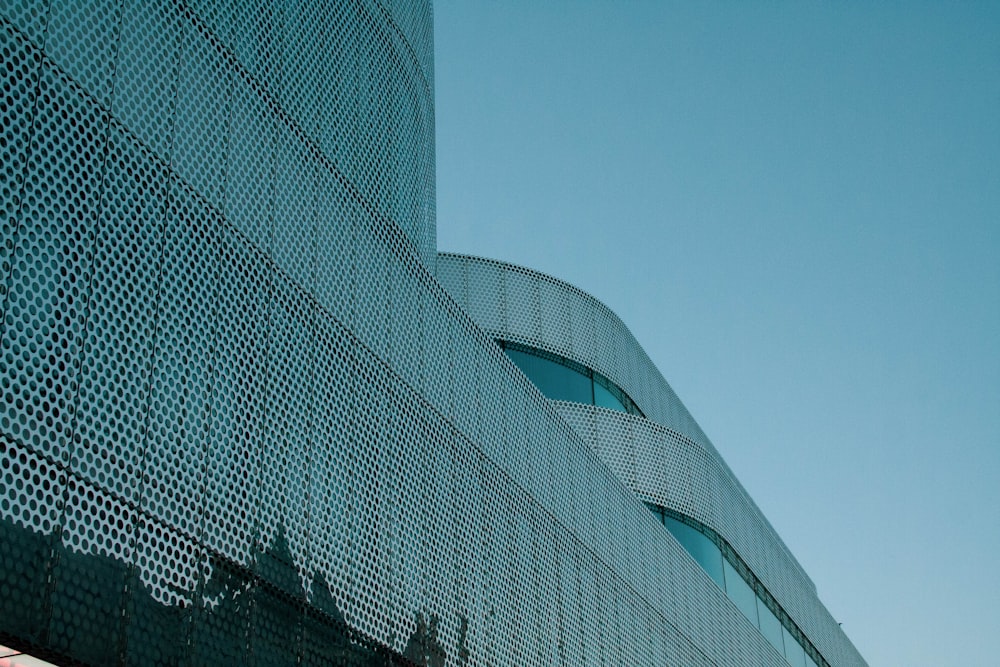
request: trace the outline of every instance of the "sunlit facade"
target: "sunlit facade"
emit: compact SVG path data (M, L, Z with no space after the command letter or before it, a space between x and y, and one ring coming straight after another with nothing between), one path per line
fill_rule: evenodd
M854 664L862 660L818 599L814 585L753 502L686 408L619 318L603 304L571 285L535 271L498 261L443 253L438 260L438 277L470 315L502 347L514 363L532 380L571 428L645 504L655 518L681 545L740 613L791 665Z
M0 659L93 665L552 665L860 665L864 662L815 597L815 590L664 380L611 311L560 281L498 262L436 253L432 13L425 0L294 2L93 0L66 2L3 3L0 271L0 642L13 653Z

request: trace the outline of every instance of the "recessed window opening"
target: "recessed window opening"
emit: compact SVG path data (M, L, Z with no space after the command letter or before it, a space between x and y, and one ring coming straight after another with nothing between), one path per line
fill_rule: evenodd
M646 505L709 576L726 594L739 610L793 667L830 667L826 661L742 559L725 539L711 528L692 518L648 501Z
M550 399L592 405L640 416L645 416L625 392L605 376L581 364L556 354L516 343L498 340L498 344L502 347L507 355L544 395Z

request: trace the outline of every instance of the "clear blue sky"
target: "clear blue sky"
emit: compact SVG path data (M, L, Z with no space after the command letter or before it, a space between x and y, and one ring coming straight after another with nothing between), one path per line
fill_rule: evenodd
M435 3L439 248L509 260L558 276L597 296L622 317L814 580L822 599L872 666L1000 665L1000 612L1000 3L849 3L487 2L448 0Z

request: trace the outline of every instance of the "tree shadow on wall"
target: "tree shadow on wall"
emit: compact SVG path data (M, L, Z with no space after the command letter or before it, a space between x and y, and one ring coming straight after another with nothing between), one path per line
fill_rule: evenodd
M444 667L446 659L446 653L438 638L438 628L439 620L436 614L430 614L429 622L425 620L423 613L418 612L416 616L416 627L404 650L403 655L406 659L422 667Z
M437 639L437 618L426 624L418 614L418 629L410 640L405 657L347 625L321 573L312 579L308 598L282 530L268 548L258 548L250 568L215 554L208 554L208 568L195 591L180 591L181 602L173 605L163 604L142 580L137 566L114 558L65 548L58 531L47 535L2 518L0 528L0 642L59 664L104 665L150 665L301 664L359 666L437 667L444 664L444 651Z

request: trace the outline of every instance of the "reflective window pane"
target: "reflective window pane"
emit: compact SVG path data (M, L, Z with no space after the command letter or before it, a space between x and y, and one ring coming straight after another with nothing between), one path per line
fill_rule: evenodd
M753 589L725 558L723 563L727 595L754 626L758 627L758 621L756 597Z
M805 650L785 627L782 628L786 659L792 667L806 667L805 656Z
M725 584L722 563L723 559L720 550L708 537L699 531L677 520L667 517L665 523L669 530L682 545L720 587L725 589Z
M807 654L806 655L806 663L807 667L818 667L817 663Z
M594 382L594 404L598 406L623 412L627 412L625 405L610 391L599 382Z
M761 632L768 641L775 647L779 654L784 655L783 642L783 629L781 623L760 598L758 596L757 601L757 607L759 619L759 627Z
M645 502L645 504L650 510L661 524L664 522L664 514L663 509L659 506L653 503Z
M593 384L591 378L557 362L531 354L507 348L506 353L511 359L541 392L545 396L550 399L589 404L593 404Z

